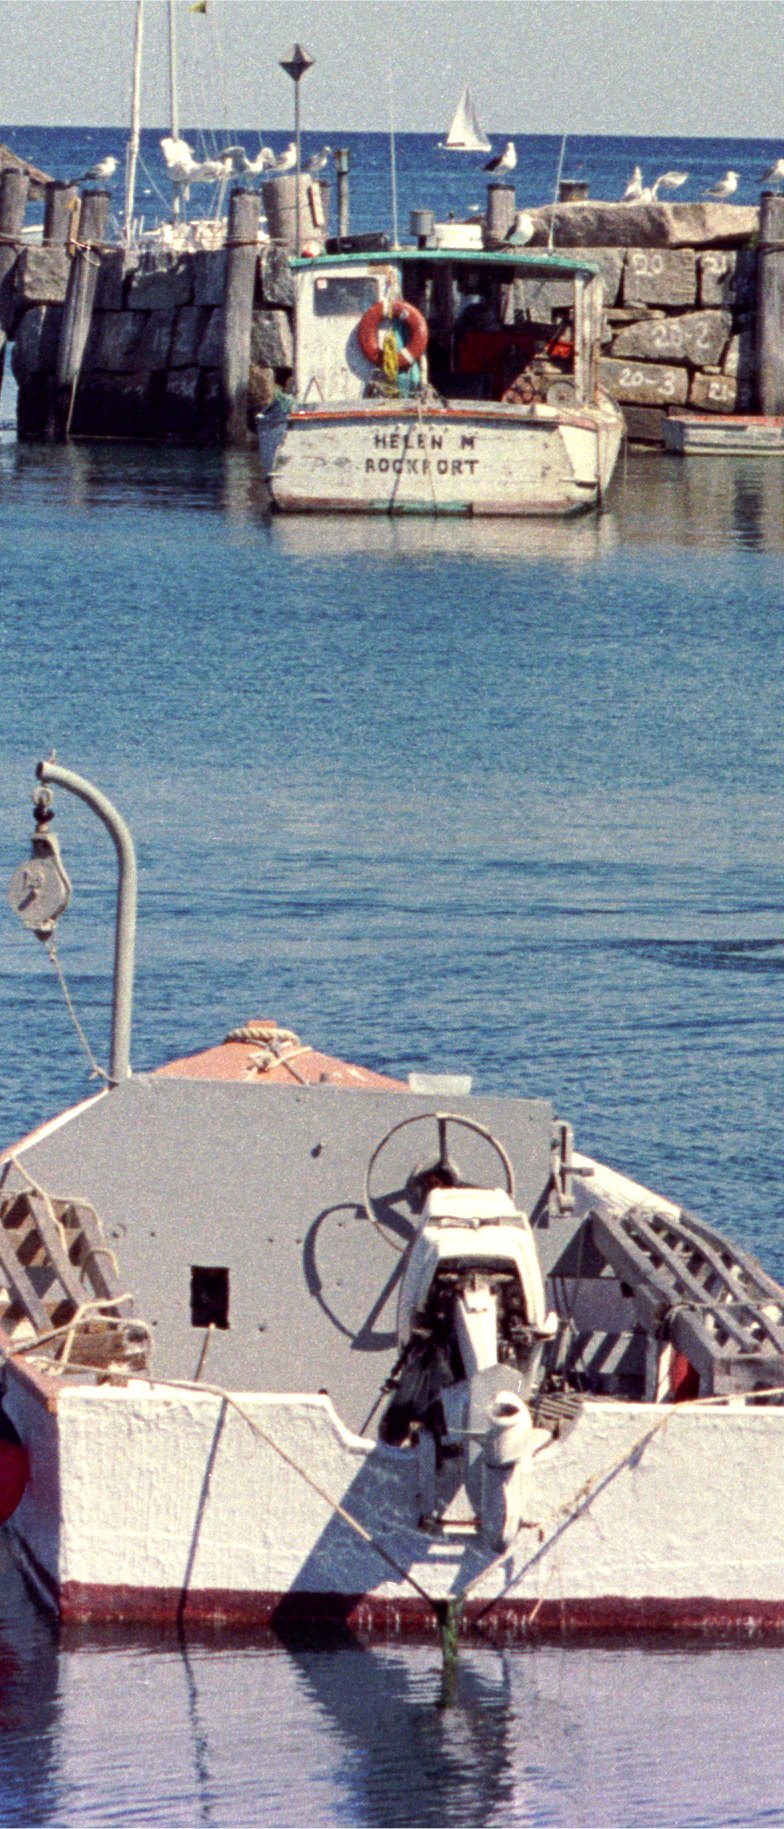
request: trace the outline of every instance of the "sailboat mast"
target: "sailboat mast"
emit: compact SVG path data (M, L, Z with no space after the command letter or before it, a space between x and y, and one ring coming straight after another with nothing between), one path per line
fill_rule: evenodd
M169 44L169 79L170 101L170 131L172 139L179 139L179 133L177 83L176 26L175 8L176 0L169 0L168 9Z
M134 209L136 174L140 141L140 103L144 0L137 0L136 9L130 133L126 158L126 183L124 229L124 238L127 244L131 240Z

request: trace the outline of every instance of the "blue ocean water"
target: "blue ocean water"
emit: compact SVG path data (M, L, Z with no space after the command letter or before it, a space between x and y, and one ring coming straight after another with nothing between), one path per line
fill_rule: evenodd
M48 752L96 781L129 819L140 853L140 930L132 1058L142 1068L217 1039L243 1018L271 1013L315 1044L396 1073L421 1066L470 1071L478 1088L550 1096L582 1147L680 1200L748 1245L783 1278L784 850L781 819L784 477L774 459L689 460L629 453L601 517L563 525L269 520L254 454L159 451L118 446L23 447L8 433L0 443L0 879L27 854L35 760ZM11 1824L768 1824L784 1822L784 1766L779 1725L784 1649L622 1645L465 1652L452 1705L444 1709L437 1653L425 1648L303 1647L58 1638L5 1564L0 1573L0 1822ZM0 1134L8 1141L91 1090L86 1065L44 952L7 911L0 921ZM113 848L86 809L60 795L56 821L75 892L59 946L77 1012L99 1057L106 1059L114 879ZM774 145L575 141L564 168L615 195L636 162L651 174L675 162L709 181L732 164L749 196ZM463 210L481 199L481 178L414 136L398 140L400 206ZM60 176L117 147L117 134L0 129L19 151ZM355 227L388 223L386 142L356 137L352 200ZM521 203L548 196L561 143L519 139Z

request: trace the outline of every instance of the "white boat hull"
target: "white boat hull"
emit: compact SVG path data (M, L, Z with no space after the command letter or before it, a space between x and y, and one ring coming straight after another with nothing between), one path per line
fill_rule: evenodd
M30 1429L29 1396L11 1373L4 1404L32 1445L31 1482L10 1528L17 1556L45 1602L67 1620L352 1624L359 1630L436 1631L438 1604L465 1594L465 1624L503 1632L653 1629L739 1630L744 1636L784 1626L784 1533L781 1510L784 1411L683 1405L655 1411L645 1404L588 1402L570 1436L546 1449L527 1483L524 1526L512 1548L496 1559L468 1527L432 1536L419 1527L422 1505L418 1452L371 1443L346 1432L325 1396L242 1394L234 1404L215 1394L132 1382L126 1389L68 1390L45 1428ZM374 1541L363 1540L335 1511L338 1502ZM404 1573L397 1577L375 1545L380 1545Z
M346 1429L326 1393L231 1392L138 1377L121 1384L63 1388L11 1361L6 1367L3 1407L29 1447L31 1479L8 1529L17 1558L44 1602L64 1620L271 1626L347 1626L359 1633L436 1633L447 1602L462 1601L463 1628L489 1634L680 1631L751 1636L784 1632L783 1408L706 1400L673 1404L587 1399L572 1428L558 1438L537 1429L531 1461L522 1468L522 1522L512 1545L496 1555L478 1530L464 1488L458 1487L440 1528L426 1525L428 1471L419 1449L376 1442ZM667 1209L668 1203L600 1165L591 1164L593 1194L620 1211L631 1201Z
M272 454L260 425L260 447L274 503L281 512L354 513L497 516L568 515L597 507L609 485L620 448L623 421L610 403L567 410L542 404L531 407L460 404L428 408L415 404L360 402L353 404L307 406L294 409Z

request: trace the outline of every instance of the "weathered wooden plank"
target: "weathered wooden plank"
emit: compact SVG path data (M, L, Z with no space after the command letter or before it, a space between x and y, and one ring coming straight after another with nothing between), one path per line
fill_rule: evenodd
M762 414L773 416L784 413L784 197L767 192L763 196L761 206L757 274L757 387Z
M247 420L248 383L251 358L251 330L258 250L259 198L257 192L234 189L230 202L226 247L227 257L225 299L223 318L224 343L221 367L223 398L223 437L226 444L244 447L249 441L250 435Z

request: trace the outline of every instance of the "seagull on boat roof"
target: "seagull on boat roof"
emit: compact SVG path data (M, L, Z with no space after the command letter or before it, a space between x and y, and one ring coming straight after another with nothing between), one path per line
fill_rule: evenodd
M721 200L732 196L738 188L739 176L735 171L728 170L724 177L709 189L702 193L703 196Z
M761 184L767 184L771 183L780 186L784 180L784 158L778 158L768 169L763 175L761 180Z
M651 200L656 201L660 186L675 189L680 188L688 179L689 173L672 170L661 174L655 181L651 189Z
M514 142L510 140L506 142L502 152L485 163L484 170L500 174L514 170L517 164L517 156Z
M72 181L77 183L94 182L106 182L113 176L117 168L118 162L116 157L110 155L97 162L85 171L80 178Z
M635 165L632 176L627 185L621 200L625 202L634 202L642 200L643 194L642 172L639 165Z

